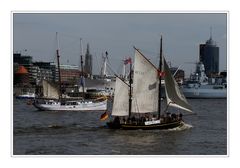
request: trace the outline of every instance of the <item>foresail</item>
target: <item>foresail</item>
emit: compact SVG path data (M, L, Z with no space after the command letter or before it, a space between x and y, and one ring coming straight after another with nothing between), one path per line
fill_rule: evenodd
M112 115L115 116L128 116L129 112L129 94L128 96L129 90L129 86L120 79L117 77L116 76L115 90L114 95L114 99L112 111Z
M58 99L59 97L59 88L58 90L57 86L55 86L49 82L45 80L41 81L43 82L43 96L46 98Z
M165 79L165 89L167 101L167 103L169 106L173 106L187 111L190 112L192 112L192 108L191 107L188 103L184 95L182 94L181 93L177 84L171 73L169 68L167 64L165 59L163 57L164 63L164 67L163 67L165 74L164 81Z
M133 81L133 92L132 109L132 113L141 113L156 112L158 108L158 88L159 86L158 81L157 69L137 50L135 52L134 70Z

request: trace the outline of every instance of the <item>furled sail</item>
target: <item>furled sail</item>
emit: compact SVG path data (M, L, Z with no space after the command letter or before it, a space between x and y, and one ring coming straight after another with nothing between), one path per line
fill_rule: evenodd
M192 112L192 108L191 107L188 103L184 95L182 94L181 93L177 84L171 73L169 68L167 64L165 59L163 58L164 63L163 65L163 69L165 74L164 78L165 82L165 89L167 101L167 103L169 106L173 106L187 111Z
M156 112L158 108L158 89L159 85L158 82L159 82L157 73L157 69L137 50L135 50L134 72L133 79L133 92L132 109L132 113L141 113Z
M53 84L52 84L49 82L45 80L41 81L43 82L43 95L45 98L58 99L59 97L59 89Z
M128 96L129 90L129 86L120 79L117 77L116 76L115 90L114 95L114 99L112 113L113 116L128 116L129 112L129 94Z

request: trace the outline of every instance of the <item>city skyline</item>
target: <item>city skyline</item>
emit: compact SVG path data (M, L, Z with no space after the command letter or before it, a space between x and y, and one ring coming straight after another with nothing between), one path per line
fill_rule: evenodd
M219 66L220 71L227 70L227 13L60 13L56 14L52 13L13 13L13 52L20 52L32 56L34 61L54 61L56 46L56 40L55 33L59 32L61 63L64 64L80 65L80 37L83 41L84 55L85 55L87 42L90 46L90 52L93 57L93 74L99 74L100 70L102 53L108 52L111 65L115 72L120 73L122 61L125 57L134 57L133 45L138 48L157 66L159 50L160 36L163 35L163 52L167 60L174 66L180 66L188 75L196 69L193 63L197 61L199 56L199 45L205 43L210 37L210 26L212 29L212 37L220 49L219 56L220 61Z

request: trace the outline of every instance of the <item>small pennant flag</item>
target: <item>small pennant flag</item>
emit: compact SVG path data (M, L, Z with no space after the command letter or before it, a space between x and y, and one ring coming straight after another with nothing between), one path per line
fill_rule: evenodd
M125 65L130 63L131 64L132 63L131 58L127 58L129 59L125 59L124 62Z
M103 121L107 119L108 117L107 111L105 112L101 115L100 120Z

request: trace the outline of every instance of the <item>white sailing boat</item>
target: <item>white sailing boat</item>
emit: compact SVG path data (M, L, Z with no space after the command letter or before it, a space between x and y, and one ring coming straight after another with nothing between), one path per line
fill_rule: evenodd
M177 84L171 73L167 64L165 60L162 55L162 39L161 37L160 58L159 69L154 66L139 50L135 48L135 56L134 67L133 82L126 83L117 77L116 82L112 112L111 114L114 118L114 120L107 123L107 127L114 129L166 129L178 127L183 125L182 114L172 114L168 112L168 107L171 106L182 109L189 112L192 112L191 106L188 103L185 98L180 92ZM161 101L160 82L163 77L165 84L166 99L167 104L166 108L161 115ZM132 73L130 70L130 78L132 77ZM157 113L157 117L153 116ZM152 114L152 117L148 116ZM131 63L130 68L131 70Z
M59 57L60 59L59 50L59 41L58 43L58 47L56 51L57 54L58 72L59 81L58 88L53 86L48 82L47 81L43 81L43 89L44 97L39 99L35 99L34 103L32 104L38 109L44 111L102 111L107 109L107 99L105 98L101 99L89 100L83 99L85 98L77 99L71 98L63 96L62 92L61 83L60 66L60 62ZM82 54L81 56L81 65L82 63ZM83 87L83 91L84 93L84 89ZM57 37L57 32L56 35Z
M90 101L84 100L66 100L60 101L52 100L48 100L44 99L46 100L37 100L34 102L34 106L38 109L42 111L102 111L106 110L107 106L107 102L106 100L102 101L96 101L88 100Z

